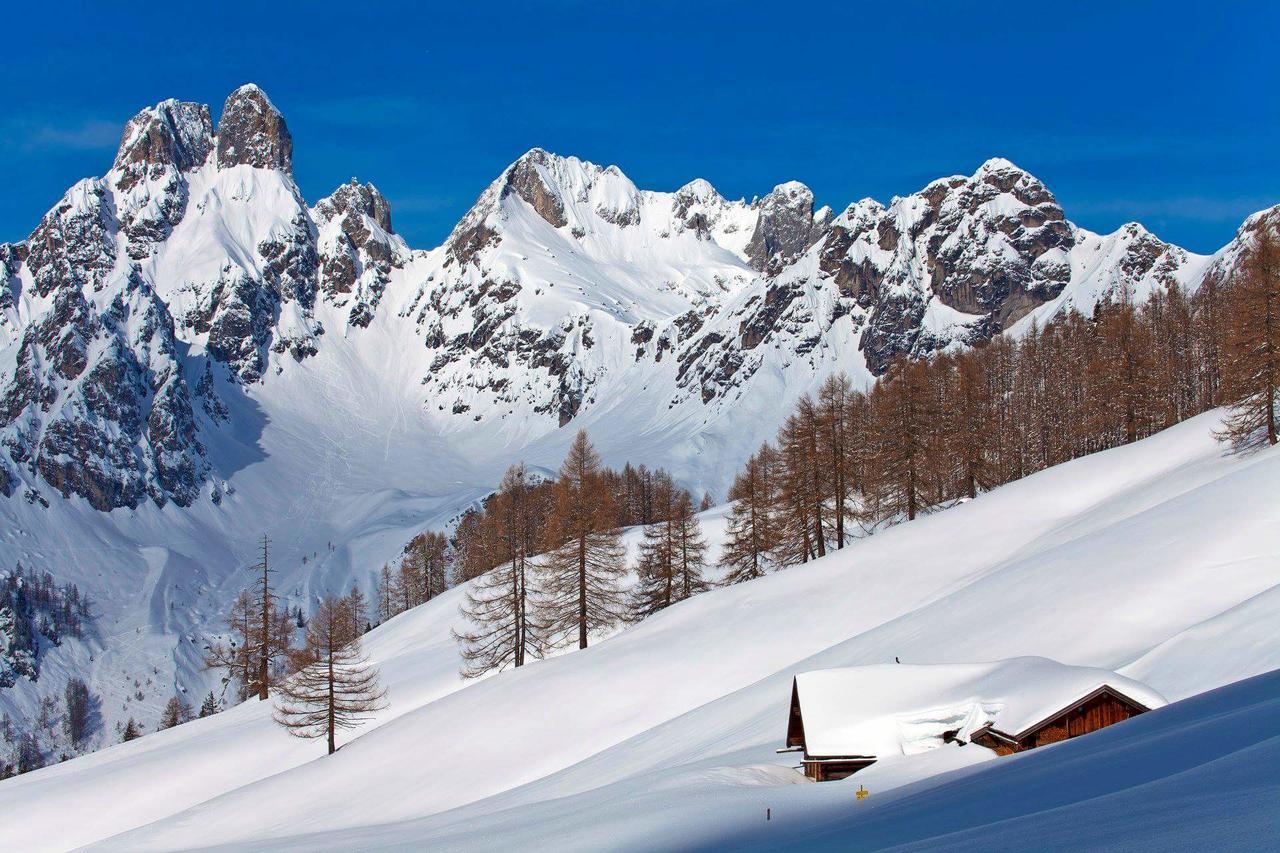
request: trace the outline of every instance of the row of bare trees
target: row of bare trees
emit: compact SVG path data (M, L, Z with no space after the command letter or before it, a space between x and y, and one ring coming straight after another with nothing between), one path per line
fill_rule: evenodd
M704 589L705 546L689 492L677 487L667 472L627 466L619 473L605 467L585 432L578 432L554 481L534 480L523 463L511 467L483 510L463 519L454 540L463 575L474 579L462 609L471 627L457 635L466 664L462 673L471 678L492 670L518 667L556 647L571 645L586 649L593 634L651 614ZM626 521L646 525L637 568L639 583L629 593L622 583L628 568L619 532Z
M426 531L417 535L407 544L396 568L386 565L382 566L377 585L377 616L380 622L433 599L449 587L450 570L455 558L448 539L443 533Z
M1276 441L1276 398L1280 383L1280 246L1272 229L1262 226L1229 277L1210 276L1192 297L1175 282L1155 290L1141 306L1124 296L1098 306L1090 318L1075 311L1017 338L1000 335L982 347L919 361L900 360L864 394L854 389L844 375L828 378L814 398L804 397L772 442L761 447L737 476L728 497L733 503L722 560L730 583L758 577L772 567L804 562L845 546L851 538L1081 456L1136 441L1216 406L1230 406L1221 437L1237 446Z

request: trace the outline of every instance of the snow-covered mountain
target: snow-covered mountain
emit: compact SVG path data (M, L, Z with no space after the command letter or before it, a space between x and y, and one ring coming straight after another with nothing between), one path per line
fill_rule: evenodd
M368 579L420 527L443 522L498 481L503 467L519 459L553 469L573 431L586 427L609 464L630 460L668 467L686 486L723 495L733 473L805 393L837 369L868 382L897 354L919 355L975 342L1127 289L1138 295L1173 279L1195 288L1208 267L1232 262L1230 248L1210 259L1164 243L1135 224L1103 237L1073 226L1043 183L1000 158L884 205L864 199L840 213L816 208L809 188L792 181L751 202L726 200L701 179L670 193L638 189L621 171L534 149L503 170L439 248L412 250L394 231L392 210L374 186L352 181L310 206L292 178L293 141L284 118L260 88L248 84L229 95L215 128L207 106L168 100L131 118L110 172L72 186L25 241L0 248L0 565L25 564L77 583L99 602L98 639L50 651L50 672L90 670L109 696L105 713L153 715L173 688L204 689L198 649L241 584L252 541L264 530L276 539L280 587L294 600ZM22 684L0 695L0 708L29 715L40 688ZM153 673L152 692L119 685L119 674Z

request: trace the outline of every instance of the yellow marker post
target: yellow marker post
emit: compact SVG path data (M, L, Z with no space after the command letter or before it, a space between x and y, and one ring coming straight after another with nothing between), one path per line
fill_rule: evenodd
M871 793L862 786L861 785L856 792L856 799L861 800L865 799Z

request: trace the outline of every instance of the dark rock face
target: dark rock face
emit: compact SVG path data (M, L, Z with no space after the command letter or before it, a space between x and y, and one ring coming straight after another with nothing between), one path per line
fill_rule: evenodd
M1053 196L1040 182L1010 164L988 165L979 171L977 179L963 184L944 194L935 207L936 225L928 243L926 261L931 268L933 289L946 305L969 314L990 314L1000 329L1021 317L1035 306L1057 295L1069 280L1070 266L1048 260L1038 265L1037 261L1051 249L1069 250L1074 244L1074 236ZM1004 193L1023 205L1015 212L982 209ZM1012 252L993 253L987 250L987 240L994 231L1003 235Z
M372 183L362 185L353 180L319 203L315 211L318 225L323 232L319 247L319 288L333 301L352 305L348 321L355 326L367 327L389 281L392 270L403 266L406 256L392 229L390 205ZM339 297L353 293L352 298L344 301Z
M223 169L239 165L249 165L257 168L278 169L291 174L292 164L292 139L283 117L258 86L249 84L239 88L227 98L219 121L217 142L218 166Z
M42 298L63 287L100 289L106 275L115 264L115 247L112 235L116 227L106 182L86 179L72 188L58 205L46 215L27 241L27 265L32 272L36 290Z
M261 380L266 364L266 350L270 342L278 302L266 288L242 269L227 267L221 278L185 320L197 332L208 332L207 346L211 355L228 366L241 382L250 383Z
M126 125L113 167L119 174L116 186L125 192L144 179L160 179L165 167L172 167L181 173L203 166L213 146L213 129L209 110L206 105L171 100L137 113Z
M367 215L380 229L389 234L393 233L390 204L372 183L360 184L353 178L349 183L340 187L330 196L317 204L317 211L324 220L342 217L342 229L357 245L368 241L370 231L359 218Z
M549 185L540 172L551 164L551 155L541 149L533 149L518 160L511 168L503 191L515 193L526 202L546 221L554 227L564 227L568 221L561 201L555 189Z
M791 182L777 187L760 202L757 223L746 251L752 266L768 275L775 275L798 258L825 233L824 223L815 221L812 192L802 184Z
M52 311L25 331L18 349L15 371L0 394L1 440L11 459L45 481L64 496L79 495L101 510L136 506L148 496L161 505L170 499L185 506L195 499L205 475L204 449L198 438L188 392L178 367L172 320L165 305L141 282L132 278L105 312L99 314L77 287L58 290Z
M27 256L26 244L18 244L0 243L0 329L8 322L5 312L13 308L20 293L19 272Z
M212 124L207 106L177 101L167 101L134 115L126 126L113 168L116 189L119 194L116 213L122 230L129 239L128 254L134 261L148 257L153 245L164 240L182 219L188 200L187 173L204 165L213 147Z
M800 188L772 194L761 206L757 231L748 247L752 262L767 275L740 307L698 336L681 352L680 387L715 398L741 385L762 362L759 353L767 345L794 356L805 356L841 322L859 336L862 355L871 373L882 374L897 356L924 357L955 343L974 344L996 335L1037 307L1059 296L1071 277L1070 255L1078 236L1051 193L1036 179L1004 160L991 160L970 177L952 177L933 182L918 193L895 201L889 209L869 200L853 205L828 227L813 222L809 197ZM1132 283L1149 276L1171 281L1187 255L1133 226L1119 232L1126 245L1116 264L1117 279ZM798 258L797 251L811 253L810 262L777 268L777 261ZM943 319L928 320L930 305L941 306Z

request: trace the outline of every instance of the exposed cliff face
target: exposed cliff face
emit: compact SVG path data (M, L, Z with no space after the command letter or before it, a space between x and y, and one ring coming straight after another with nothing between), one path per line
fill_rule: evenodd
M24 243L0 246L0 344L10 355L0 386L0 492L44 484L104 509L153 501L190 504L220 467L209 440L239 429L225 396L270 395L272 376L321 354L329 338L357 363L392 352L429 426L440 434L530 442L643 392L650 430L707 428L729 417L730 407L776 395L783 376L788 400L837 367L865 379L886 369L891 360L971 343L1070 306L1088 311L1101 299L1177 281L1193 286L1204 262L1132 225L1104 237L1074 227L1044 184L1005 160L990 160L972 175L944 178L886 206L866 199L833 216L804 185L790 181L754 202L726 200L702 179L669 193L640 190L620 171L533 149L491 183L439 249L414 253L394 231L389 203L373 185L351 181L308 208L291 177L292 139L283 116L259 88L247 84L228 96L216 129L204 105L168 100L129 119L111 171L73 186ZM317 387L344 380L328 362Z
M290 174L292 170L292 139L283 117L260 88L252 84L246 84L232 93L225 102L218 127L217 148L219 169L228 169L241 164L261 169L278 169Z
M350 305L348 319L349 325L363 327L369 324L389 282L392 271L403 267L409 257L408 249L392 229L390 205L372 184L361 185L354 179L317 204L312 214L318 229L319 287L334 304L343 307Z
M747 257L753 267L774 277L798 258L825 234L831 211L825 207L816 214L813 208L814 199L811 190L801 183L793 181L776 187L757 204L758 215L751 239L746 248Z

